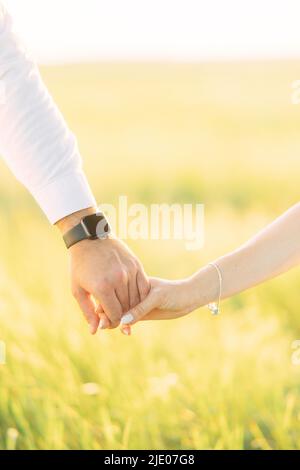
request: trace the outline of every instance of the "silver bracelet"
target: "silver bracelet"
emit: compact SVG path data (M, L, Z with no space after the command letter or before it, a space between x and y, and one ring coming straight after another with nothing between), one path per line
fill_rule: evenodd
M218 315L220 312L220 303L222 292L222 280L223 282L222 275L220 269L216 263L210 262L212 263L208 263L208 266L213 266L217 272L219 280L219 293L217 302L209 303L207 306L213 315Z

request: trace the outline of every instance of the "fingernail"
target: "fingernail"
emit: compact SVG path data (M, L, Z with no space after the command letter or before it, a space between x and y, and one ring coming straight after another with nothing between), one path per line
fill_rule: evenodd
M95 330L94 327L94 325L90 324L89 326L89 330L91 334L93 334Z
M99 327L100 329L104 329L105 327L105 322L103 318L101 318L99 323Z
M123 325L131 323L134 319L133 315L131 313L127 313L129 314L124 315L121 319L120 323Z
M130 336L131 332L129 328L125 328L122 330L125 335Z

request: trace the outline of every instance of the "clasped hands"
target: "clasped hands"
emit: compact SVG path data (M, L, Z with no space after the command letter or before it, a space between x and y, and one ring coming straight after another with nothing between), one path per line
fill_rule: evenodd
M139 260L121 240L114 238L109 238L105 240L84 240L71 247L69 251L70 255L71 279L72 292L80 307L89 325L91 334L95 334L98 329L106 329L120 327L124 334L130 335L132 325L140 320L153 320L178 318L207 303L215 294L211 288L215 283L214 273L208 268L204 268L189 278L177 281L169 281L156 278L148 278Z

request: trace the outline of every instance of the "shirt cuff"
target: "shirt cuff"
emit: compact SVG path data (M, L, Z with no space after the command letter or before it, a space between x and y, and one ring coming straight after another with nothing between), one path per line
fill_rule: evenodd
M61 176L42 188L36 190L32 190L32 194L35 199L51 223L54 224L61 219L77 211L96 206L96 202L85 176L82 172L78 171Z

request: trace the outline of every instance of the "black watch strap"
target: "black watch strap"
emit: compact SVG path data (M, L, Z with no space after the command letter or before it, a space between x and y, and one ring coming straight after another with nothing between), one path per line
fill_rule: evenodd
M90 237L81 223L71 229L63 235L63 238L67 248L69 248L80 241L90 238Z

